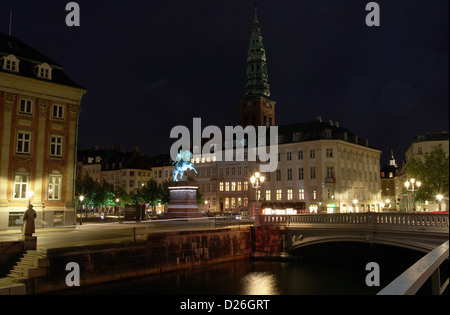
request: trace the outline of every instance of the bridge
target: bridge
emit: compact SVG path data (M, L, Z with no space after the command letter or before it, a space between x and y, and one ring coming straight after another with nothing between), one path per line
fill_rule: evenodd
M381 244L402 247L427 253L443 243L449 240L449 213L387 213L367 212L362 213L320 214L288 215L261 215L260 220L261 227L267 227L276 226L285 229L285 248L287 252L309 245L331 242L363 242L373 244Z

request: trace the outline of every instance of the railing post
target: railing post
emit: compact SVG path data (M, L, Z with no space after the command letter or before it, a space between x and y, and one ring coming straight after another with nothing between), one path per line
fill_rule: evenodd
M438 267L433 273L431 276L431 280L432 292L433 295L441 295L440 275L440 268Z

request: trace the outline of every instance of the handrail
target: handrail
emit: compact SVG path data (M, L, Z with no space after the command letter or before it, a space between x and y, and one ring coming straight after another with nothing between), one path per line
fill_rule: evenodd
M433 295L441 295L448 285L449 279L444 282L443 286L440 285L440 279L439 268L443 261L449 257L449 240L437 247L404 272L379 292L378 295L414 295L431 276L432 283L432 290Z

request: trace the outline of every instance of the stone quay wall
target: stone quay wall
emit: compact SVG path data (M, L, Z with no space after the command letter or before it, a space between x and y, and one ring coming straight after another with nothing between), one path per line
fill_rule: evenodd
M67 263L74 262L78 264L80 277L80 287L170 271L179 270L225 262L246 259L250 258L252 250L251 228L226 228L218 230L189 231L169 232L149 234L146 240L123 243L106 244L86 246L47 249L45 254L47 263L45 269L37 276L26 279L27 294L38 294L70 289L66 283L66 278L72 269L66 270Z

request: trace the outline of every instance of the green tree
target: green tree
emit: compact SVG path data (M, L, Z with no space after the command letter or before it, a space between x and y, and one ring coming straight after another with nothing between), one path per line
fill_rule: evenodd
M444 151L441 144L439 146L430 152L425 154L424 160L417 158L412 158L406 163L405 168L407 176L416 178L416 179L421 181L422 185L417 191L415 195L417 200L423 201L428 200L435 200L437 194L442 194L448 197L449 189L449 157Z

